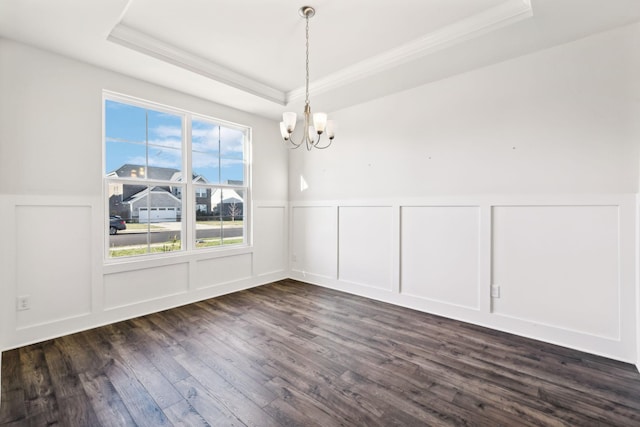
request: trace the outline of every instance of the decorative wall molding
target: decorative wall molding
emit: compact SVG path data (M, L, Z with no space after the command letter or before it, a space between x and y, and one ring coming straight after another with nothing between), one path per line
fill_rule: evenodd
M606 194L601 195L503 195L445 196L403 199L290 202L292 263L290 276L295 279L403 306L636 364L636 205L635 194ZM347 235L350 222L341 220L340 213L346 207L356 207L361 218L381 207L388 206L393 213L380 227L394 226L388 252L389 259L375 261L394 264L392 282L400 285L396 288L368 286L365 272L359 278L355 269L347 279L326 272L339 271L343 261L340 235ZM541 238L541 242L528 260L526 254L516 262L495 248L496 225L502 227L500 243ZM537 209L544 209L545 215L537 230L527 226L527 221L518 226L520 217L511 218L510 228L496 222L495 208L514 207L527 218L536 218ZM537 284L548 279L552 286L541 287L538 295L534 283L495 283L495 279L505 279L504 271L517 271L516 279L534 268L546 269L536 277ZM312 248L315 257L325 256L324 263L306 263L304 259L295 260L297 248ZM557 260L551 256L534 258L558 246ZM470 249L462 235L456 238L456 232L474 235ZM493 298L491 292L493 283L501 286L501 297ZM301 223L326 231L318 234L299 227ZM600 312L589 308L600 301L608 303ZM529 298L534 305L524 312L521 303ZM496 259L500 262L502 277L496 278ZM406 288L407 274L414 276L411 289ZM366 265L366 252L361 263L346 257L354 265ZM403 211L412 213L411 221L403 217ZM455 268L475 270L466 275ZM437 226L433 221L442 222L445 228ZM427 244L421 245L423 239L431 239Z
M480 294L481 280L480 255L481 249L480 242L481 210L479 206L401 206L400 211L400 223L401 293L411 297L465 308L471 310L480 310Z
M135 259L122 262L105 264L102 255L103 245L106 234L102 197L80 196L0 195L0 215L7 223L16 225L8 228L0 242L0 269L3 273L3 284L0 288L0 351L18 347L183 305L288 278L287 250L287 201L257 201L254 206L254 230L271 230L264 236L280 241L280 256L274 256L272 243L260 241L251 245L220 251L185 252L162 258ZM56 268L47 266L39 271L32 261L38 265L49 253L67 262L61 269L68 269L80 258L82 275L73 274L63 286L76 294L70 299L69 291L55 292L55 284L39 278ZM17 312L16 297L25 290L31 293L33 305L29 311ZM55 212L55 218L45 218L37 228L28 226L39 210ZM79 247L83 256L67 259L61 241L70 248ZM50 229L55 224L63 224L63 230L51 239ZM228 269L221 275L212 273L211 266ZM265 270L257 273L254 265L258 261ZM78 218L83 219L83 224L74 226L71 222ZM40 245L32 255L28 245ZM264 215L265 211L276 215ZM25 272L35 276L24 276Z

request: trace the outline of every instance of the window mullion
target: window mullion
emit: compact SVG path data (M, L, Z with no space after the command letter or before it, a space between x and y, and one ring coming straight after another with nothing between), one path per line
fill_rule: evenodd
M195 230L196 226L195 209L195 193L193 181L192 154L192 120L190 114L185 114L183 121L183 139L182 143L183 157L184 182L183 193L183 214L182 218L183 222L183 241L185 250L191 250L195 248Z
M147 235L146 233L147 241L147 253L150 254L151 252L151 202L152 194L150 185L147 185L147 195L146 199L147 203ZM144 176L147 180L149 172L148 165L149 167L149 127L148 110L145 110L145 172Z

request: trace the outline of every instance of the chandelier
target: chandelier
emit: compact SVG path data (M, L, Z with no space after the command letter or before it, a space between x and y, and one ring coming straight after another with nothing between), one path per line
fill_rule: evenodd
M291 143L291 148L298 148L304 144L309 151L313 148L324 149L330 146L335 136L334 131L334 125L333 121L327 119L327 113L316 113L312 116L311 111L309 97L309 19L315 15L315 9L310 6L304 6L299 9L299 13L306 21L306 76L304 117L304 125L301 139L297 143L292 139L297 120L297 115L293 112L287 112L283 113L283 120L280 124L281 135L284 141ZM321 144L322 136L326 133L328 140ZM310 121L313 116L313 125Z

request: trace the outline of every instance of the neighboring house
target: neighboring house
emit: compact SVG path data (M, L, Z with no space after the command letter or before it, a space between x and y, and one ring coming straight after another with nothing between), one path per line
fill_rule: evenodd
M149 189L147 188L135 194L123 203L123 207L128 208L129 218L135 222L174 222L180 220L182 203L180 199L175 196L161 187L153 187Z
M243 218L243 195L233 189L225 188L221 188L214 191L211 197L211 203L213 207L213 215L218 216L225 220L233 220Z
M196 216L212 216L212 209L211 196L212 190L208 188L200 187L195 187L195 196ZM194 178L194 182L199 183L207 183L206 179L202 176L198 176Z
M157 186L149 187L145 185L120 183L110 185L109 192L110 214L120 216L128 222L152 222L177 221L181 219L182 203L181 186ZM132 164L126 164L107 175L111 177L130 178L144 178L182 183L182 172L176 169L152 166L148 167ZM195 202L198 210L207 213L212 213L210 189L201 188L197 190ZM194 182L207 183L203 177L193 175Z

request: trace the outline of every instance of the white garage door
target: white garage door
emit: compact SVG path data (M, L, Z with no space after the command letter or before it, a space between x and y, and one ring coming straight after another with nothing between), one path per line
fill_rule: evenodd
M175 222L177 219L177 209L174 207L155 207L149 208L145 207L141 207L139 210L139 222Z

